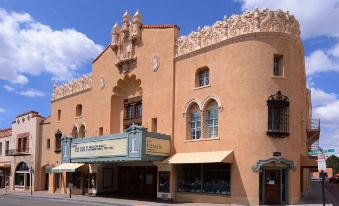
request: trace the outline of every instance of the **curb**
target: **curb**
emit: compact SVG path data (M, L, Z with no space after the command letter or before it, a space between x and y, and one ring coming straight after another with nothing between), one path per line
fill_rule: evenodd
M87 203L102 204L106 204L117 206L134 206L130 204L115 203L111 202L99 201L91 201L78 199L74 199L65 197L54 197L40 196L32 195L34 196L22 195L14 194L10 194L6 193L8 194L0 194L0 196L18 197L24 198L29 199L27 198L45 199L50 199L62 201L68 201L72 202Z

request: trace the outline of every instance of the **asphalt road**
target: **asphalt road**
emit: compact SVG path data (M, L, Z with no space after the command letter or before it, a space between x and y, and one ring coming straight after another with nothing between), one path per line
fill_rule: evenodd
M91 203L81 202L66 200L51 199L43 198L22 197L19 197L0 195L0 206L100 206L98 205L104 206L108 205L112 206L114 204L96 203Z

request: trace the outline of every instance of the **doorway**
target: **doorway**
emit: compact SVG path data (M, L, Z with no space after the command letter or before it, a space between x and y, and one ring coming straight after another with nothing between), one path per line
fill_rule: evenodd
M157 174L157 167L153 166L149 166L143 167L139 166L131 167L124 166L122 167L118 167L118 190L120 195L138 198L156 199L157 187L157 180L156 182Z
M264 204L273 205L277 205L286 203L287 191L287 170L282 168L270 168L268 169L264 169L260 174L259 180L260 182L260 202Z
M49 173L45 173L45 190L48 190L49 186Z

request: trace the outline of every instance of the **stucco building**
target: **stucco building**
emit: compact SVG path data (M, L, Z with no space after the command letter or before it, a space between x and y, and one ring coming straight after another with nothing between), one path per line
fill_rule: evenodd
M106 193L129 197L144 197L197 202L252 204L296 204L309 184L310 168L314 167L314 161L306 155L311 144L320 138L319 120L312 120L311 99L306 83L303 45L300 38L299 22L288 12L256 9L218 21L213 25L200 28L188 35L179 37L179 27L175 25L145 25L138 10L131 19L127 11L123 16L121 27L116 23L112 30L112 41L92 63L92 73L58 86L54 85L51 106L51 115L41 123L40 188L52 192L69 193L67 186L71 187L73 193L94 195Z
M30 111L31 112L26 112L17 116L13 122L11 128L4 129L0 130L0 188L4 188L7 184L7 189L14 190L27 190L32 189L32 191L40 190L40 174L41 168L40 164L41 150L41 131L42 127L41 124L45 117L40 116L38 112Z

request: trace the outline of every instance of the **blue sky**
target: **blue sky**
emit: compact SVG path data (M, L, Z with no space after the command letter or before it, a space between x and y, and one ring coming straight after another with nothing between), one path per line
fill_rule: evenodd
M53 82L59 83L78 77L83 74L91 72L91 62L111 40L110 31L115 22L121 23L121 16L127 8L132 16L136 10L140 10L145 24L177 24L180 28L181 35L186 35L200 27L213 24L216 20L221 20L225 15L229 16L241 13L246 9L260 8L287 9L300 21L302 37L304 43L308 85L312 92L314 118L321 118L322 125L321 144L324 148L333 147L339 150L339 26L339 0L272 0L199 1L187 0L165 1L147 0L141 1L123 0L119 1L107 0L96 1L92 0L73 1L65 0L52 1L38 0L0 0L0 128L9 127L17 114L32 110L38 111L44 116L48 116L50 112L50 102Z

